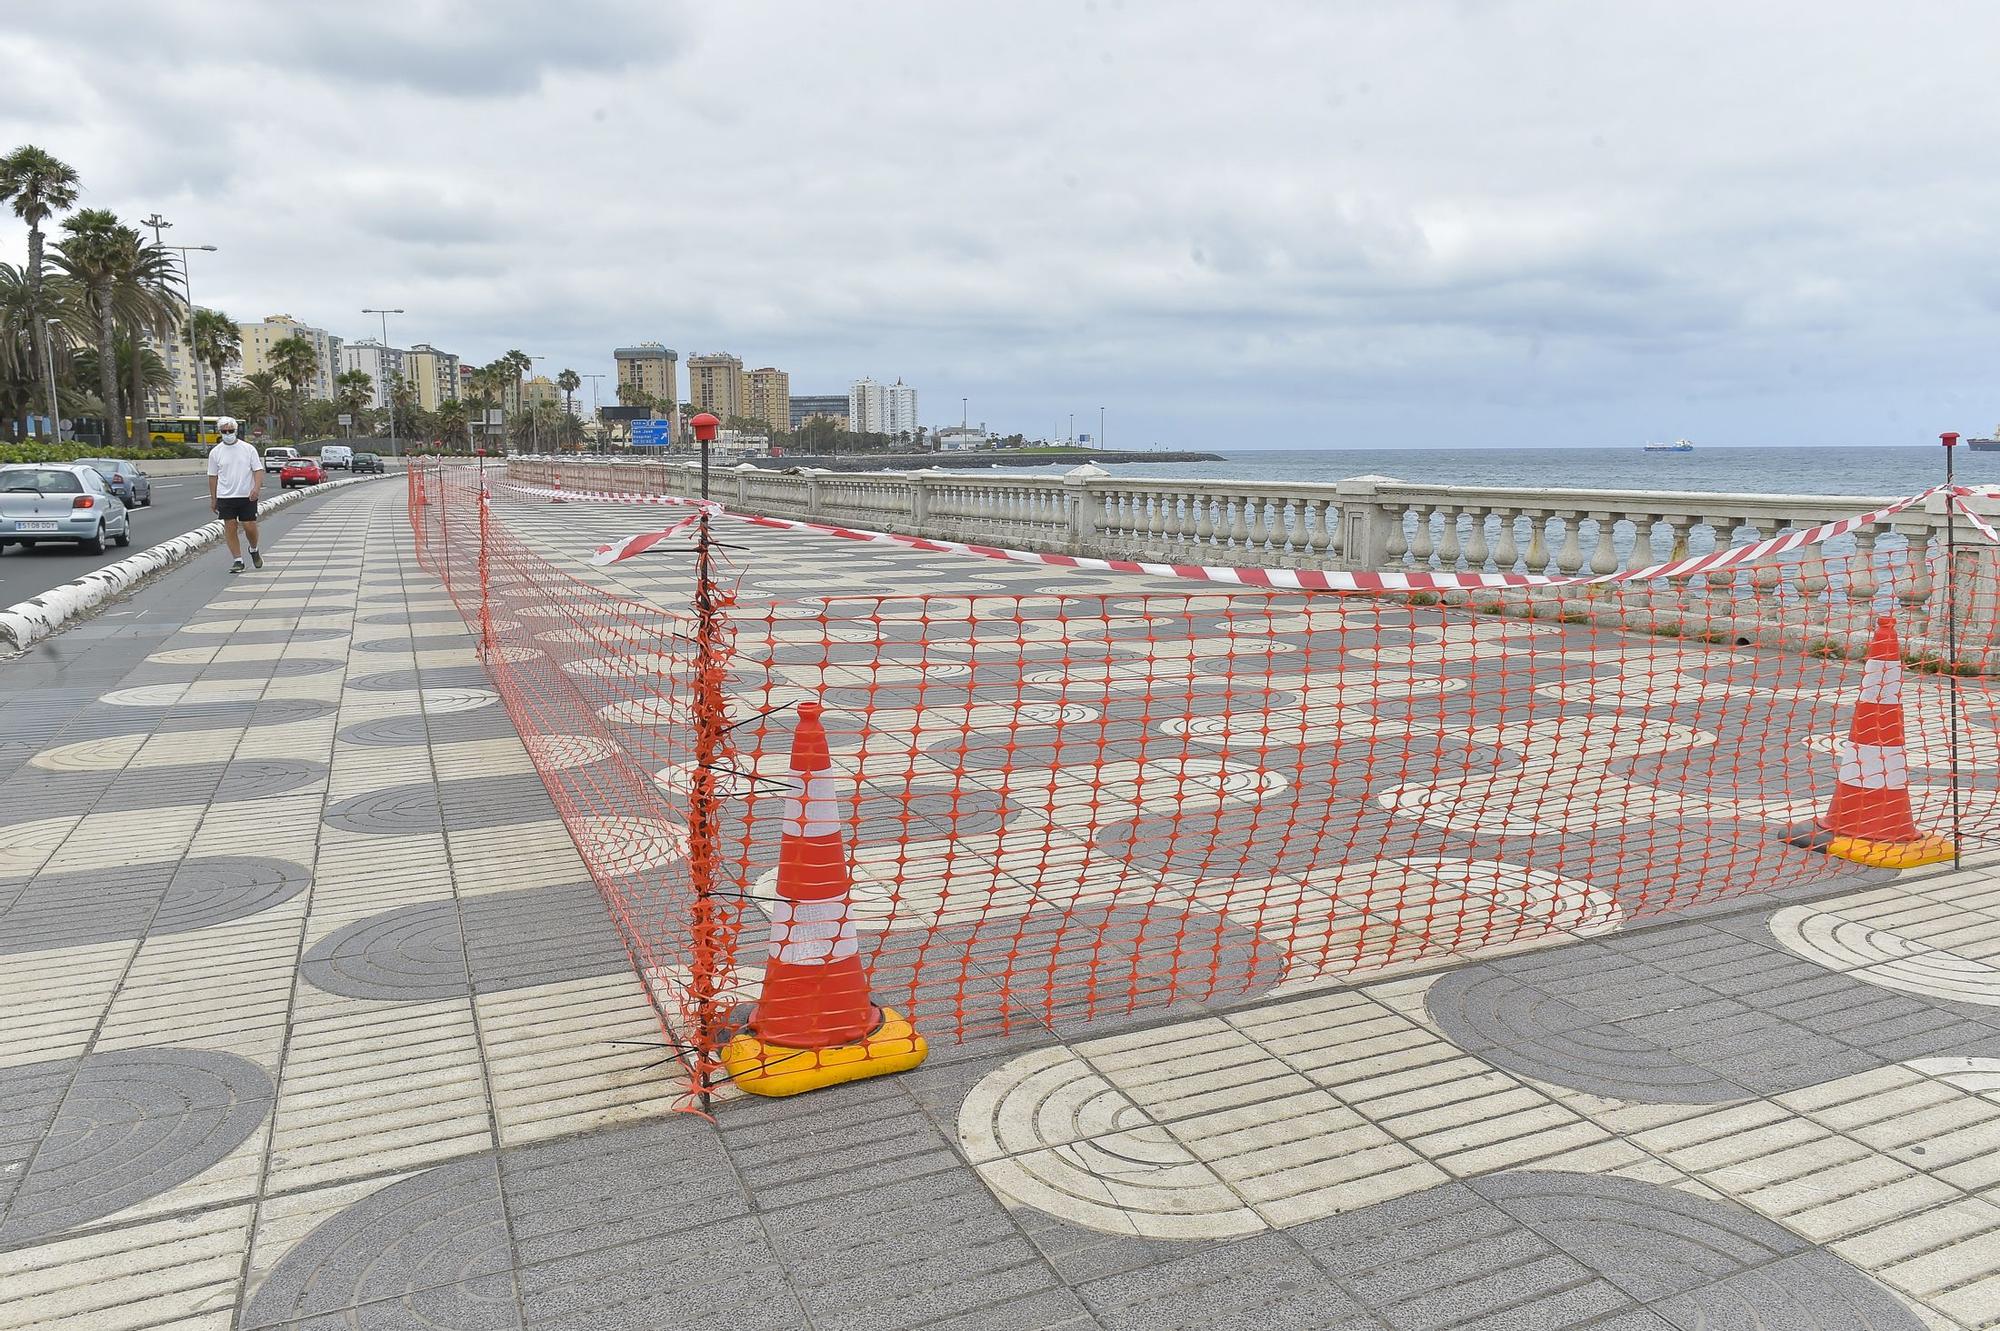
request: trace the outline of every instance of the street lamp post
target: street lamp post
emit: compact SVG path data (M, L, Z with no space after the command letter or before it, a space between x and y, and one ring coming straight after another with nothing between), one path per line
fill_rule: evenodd
M595 437L600 452L604 451L603 426L599 393L601 380L607 376L600 372L580 376L591 381L592 393L592 419L597 423L598 431Z
M1101 451L1106 447L1104 435L1105 429L1105 416L1106 408L1100 405L1100 427L1096 444L1097 449Z
M363 314L372 313L380 315L382 331L379 365L386 371L388 346L387 327L387 317L391 314L403 314L405 310L398 308L371 308L362 309ZM392 459L399 457L393 386L385 382L383 389L389 420L389 434Z
M217 247L213 245L159 247L179 251L183 270L184 293L187 299L190 323L195 309L191 291L191 270L187 257L189 251L204 252L215 252ZM196 388L196 441L202 438L201 420L205 393L201 357L195 351L190 334L189 349L194 365ZM148 219L147 225L154 225L157 214L154 219ZM221 386L218 382L218 395Z

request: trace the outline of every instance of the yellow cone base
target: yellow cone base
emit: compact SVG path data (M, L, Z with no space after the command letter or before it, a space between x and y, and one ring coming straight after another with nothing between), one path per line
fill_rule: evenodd
M927 1043L908 1021L889 1008L882 1008L882 1023L858 1043L813 1050L802 1050L766 1042L750 1034L737 1035L722 1049L719 1060L734 1082L747 1093L771 1097L783 1097L838 1084L909 1070L921 1064L927 1055Z
M1956 854L1955 844L1947 837L1930 836L1907 842L1885 842L1856 837L1836 835L1820 830L1785 838L1792 844L1868 867L1906 869L1950 862Z

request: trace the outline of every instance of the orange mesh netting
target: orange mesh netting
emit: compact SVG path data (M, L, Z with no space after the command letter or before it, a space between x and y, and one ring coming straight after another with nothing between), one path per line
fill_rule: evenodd
M1899 639L1907 798L1918 827L1973 849L2000 841L1994 553L1982 542L1958 556L1957 678L1945 672L1944 561L1909 557L1865 569L1814 548L1773 564L1611 587L1564 586L1364 596L1133 582L1131 591L1059 591L1063 572L1043 569L1014 591L810 596L795 571L845 555L822 538L757 532L755 549L794 551L792 590L761 591L739 549L717 549L711 614L701 612L690 530L656 555L692 595L638 594L582 562L594 538L574 536L572 558L528 530L577 512L496 493L489 512L470 467L413 467L410 509L421 557L484 639L487 667L692 1072L704 1085L785 943L857 949L877 1002L908 1014L931 1040L970 1040L1316 981L1370 978L1484 949L1608 932L1634 919L1872 872L1809 847L1843 772L1850 716L1886 617ZM788 821L803 836L822 813L835 823L849 855L845 893L806 902L779 882ZM823 702L830 770L820 779L794 761L799 703ZM716 518L719 541L751 543L744 527Z

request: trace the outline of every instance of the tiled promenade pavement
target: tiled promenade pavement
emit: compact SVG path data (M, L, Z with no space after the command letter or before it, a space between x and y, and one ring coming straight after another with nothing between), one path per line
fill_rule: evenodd
M651 1009L448 599L413 563L399 482L309 503L281 522L266 571L229 580L210 558L0 671L0 1327L1450 1328L1903 1328L2000 1326L2000 965L2000 875L1990 869L1830 888L1354 987L1324 984L1163 1020L940 1048L918 1072L791 1101L721 1103L716 1124L673 1112ZM552 549L634 530L632 513L508 514ZM843 549L839 578L901 588L927 576L915 557ZM823 545L762 543L773 585L834 565ZM980 567L977 582L1031 588L1048 577Z

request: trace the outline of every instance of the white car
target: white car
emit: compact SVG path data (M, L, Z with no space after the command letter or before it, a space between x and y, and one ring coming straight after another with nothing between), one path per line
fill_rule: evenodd
M351 447L339 445L324 445L320 453L320 463L325 470L350 470L354 453Z
M287 463L301 456L296 448L281 446L266 449L263 455L263 468L267 473L280 472Z
M0 467L0 548L16 544L26 547L49 541L76 543L85 553L101 554L107 540L119 547L129 546L132 537L126 507L94 467L78 464L18 464Z

